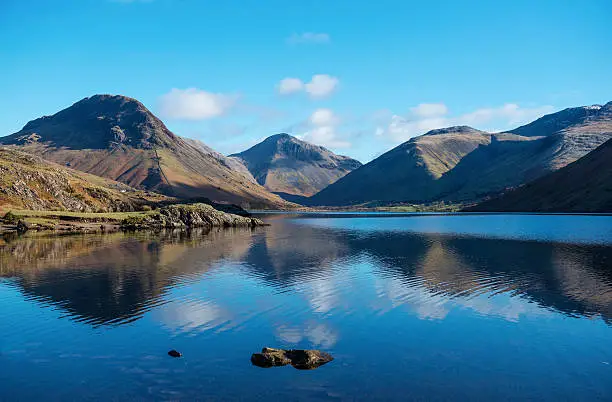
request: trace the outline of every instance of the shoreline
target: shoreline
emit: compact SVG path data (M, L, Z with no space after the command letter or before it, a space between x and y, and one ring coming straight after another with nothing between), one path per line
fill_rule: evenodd
M85 212L55 211L12 210L7 212L0 222L0 234L14 233L21 234L29 231L44 232L52 232L60 234L69 233L104 233L122 231L138 231L171 229L188 230L197 228L232 227L250 227L267 226L263 221L250 215L247 211L235 206L227 206L228 212L220 210L217 205L213 206L208 204L197 203L195 204L176 204L154 210L125 212L93 213Z

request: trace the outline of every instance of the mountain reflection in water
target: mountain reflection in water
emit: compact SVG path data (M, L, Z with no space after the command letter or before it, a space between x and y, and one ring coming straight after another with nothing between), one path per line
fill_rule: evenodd
M265 217L272 225L266 228L181 232L66 236L58 237L32 236L5 238L0 245L0 300L18 297L7 289L16 290L26 302L59 311L59 319L107 330L138 325L147 316L157 324L146 323L151 342L161 343L165 333L173 337L205 335L209 342L246 351L266 346L299 346L337 349L345 355L317 371L331 372L347 363L356 377L375 378L372 351L363 356L368 365L355 364L357 345L379 344L391 351L408 347L413 355L419 352L406 344L402 335L415 319L439 322L462 320L465 331L475 319L509 322L557 316L600 320L608 329L605 336L612 341L612 246L604 244L578 244L386 230L383 217L378 230L361 230L296 223L293 216L273 215ZM16 321L18 327L36 331L37 323L27 322L22 312L8 311L7 319ZM610 388L599 384L596 395L610 396ZM261 338L278 344L254 345L248 342ZM464 364L448 356L445 364ZM188 398L190 394L183 387L178 394ZM226 393L238 392L227 383ZM602 360L612 356L612 352L606 349ZM490 397L508 396L491 391ZM240 357L229 358L234 366ZM144 396L136 390L130 397ZM346 391L343 395L350 398L356 395ZM521 396L541 396L538 392ZM288 393L291 388L290 382L285 384ZM270 330L274 339L265 336Z
M265 230L242 229L162 233L125 235L120 233L98 236L27 237L6 241L0 250L0 274L5 277L16 277L16 283L27 296L44 303L57 304L79 319L94 324L120 324L137 318L163 301L164 289L206 273L220 260L244 261L244 271L271 287L288 288L310 282L323 282L336 270L346 268L353 258L368 258L377 268L375 275L392 280L389 285L395 303L410 302L411 295L419 298L419 305L427 304L426 297L439 307L441 299L468 299L476 295L508 293L514 297L523 296L543 307L570 315L601 316L609 323L612 317L612 247L476 238L460 238L421 234L376 232L366 234L302 226L288 229L281 218Z

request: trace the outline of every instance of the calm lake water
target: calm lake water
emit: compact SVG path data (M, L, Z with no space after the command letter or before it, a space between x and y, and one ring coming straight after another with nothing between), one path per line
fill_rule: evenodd
M209 233L119 234L77 236L4 238L0 243L0 400L268 400L612 400L612 216L465 215L319 214L262 214L271 226L254 230L216 230ZM250 355L263 347L316 348L331 352L336 360L311 372L286 367L263 369L250 365ZM166 355L173 347L185 355L179 360Z

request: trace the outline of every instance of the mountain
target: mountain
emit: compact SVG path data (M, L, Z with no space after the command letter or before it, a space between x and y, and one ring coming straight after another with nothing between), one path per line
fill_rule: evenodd
M464 126L433 130L421 136L413 138L342 178L309 199L309 205L345 205L376 202L383 203L407 202L414 203L425 203L441 201L456 202L472 202L497 195L506 190L534 180L563 167L587 154L612 137L612 102L603 106L597 105L566 109L543 117L531 123L510 131L501 133L488 133Z
M86 212L99 212L132 211L140 208L146 204L156 203L171 200L164 196L136 190L124 184L64 167L36 156L25 153L14 149L0 148L0 175L2 182L0 189L0 207L5 210L12 209L47 210L64 210Z
M597 105L566 109L543 117L500 136L510 137L508 141L493 141L488 147L480 147L468 155L450 172L439 182L440 190L438 197L455 202L469 202L497 195L511 188L527 183L563 167L577 160L592 151L612 137L612 102L602 106Z
M268 137L260 143L241 153L229 156L244 164L256 181L270 191L288 196L311 196L348 173L361 166L360 162L345 156L337 155L325 148L308 143L287 134L279 134Z
M469 211L500 212L612 212L612 138L593 151L576 161L554 172L506 193L498 198L486 201L467 210Z
M459 126L431 131L422 136L411 139L356 170L314 195L308 202L313 205L347 205L375 201L392 202L411 201L418 202L431 199L436 194L436 182L444 174L455 167L460 160L479 146L490 143L492 135L466 126Z
M0 139L1 144L17 146L25 151L78 170L125 183L132 187L147 189L182 198L206 197L214 201L234 203L252 207L280 207L288 205L285 201L266 190L251 179L233 168L234 162L196 141L182 138L173 133L141 103L134 99L118 95L93 95L51 116L46 116L29 122L19 132Z

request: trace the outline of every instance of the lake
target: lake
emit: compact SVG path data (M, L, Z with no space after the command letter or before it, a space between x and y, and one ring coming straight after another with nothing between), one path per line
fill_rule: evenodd
M612 400L612 216L554 215L286 214L261 214L270 227L249 230L228 230L64 236L55 237L33 234L24 237L6 236L0 242L0 400L314 400ZM264 369L250 365L250 355L265 346L320 349L331 353L336 360L313 371L300 371L289 366ZM185 355L177 360L166 355L173 348Z

